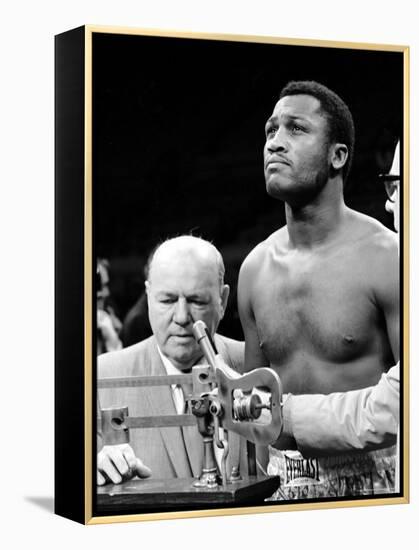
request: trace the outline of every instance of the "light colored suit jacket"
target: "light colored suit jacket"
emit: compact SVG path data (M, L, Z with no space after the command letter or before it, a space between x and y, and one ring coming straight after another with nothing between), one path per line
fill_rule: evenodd
M396 442L399 424L400 387L400 376L399 363L381 377L377 385L363 389L326 395L288 395L283 408L285 433L294 437L301 453L307 456L313 456L361 450L368 451L393 446Z
M202 458L201 453L196 451L203 446L202 438L196 428L167 427L167 428L130 429L130 443L135 453L152 471L152 477L162 479L196 477L200 475L202 466L201 462ZM98 357L98 378L156 375L167 375L159 354L155 337L151 337L139 343L119 351L107 353ZM119 407L128 406L129 416L176 415L171 386L166 386L113 388L99 389L98 394L100 408ZM233 340L219 335L215 335L215 343L219 353L227 364L241 373L244 354L244 343ZM229 432L229 453L227 461L227 471L230 472L233 465L238 466L241 455L243 467L243 447L245 442L238 435Z

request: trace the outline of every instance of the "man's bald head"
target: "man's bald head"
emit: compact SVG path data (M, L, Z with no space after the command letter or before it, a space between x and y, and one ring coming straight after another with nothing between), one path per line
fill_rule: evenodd
M170 263L175 261L178 257L184 258L188 257L202 264L206 263L209 269L215 268L220 288L224 287L224 281L225 269L223 259L217 248L210 242L198 237L188 235L184 235L166 240L155 249L148 262L147 279L151 282L153 266L157 266L161 263Z
M192 330L193 323L198 320L204 321L213 336L224 313L230 288L224 284L224 265L220 252L210 243L200 238L189 236L181 236L164 242L155 251L150 260L146 285L150 323L160 349L172 362L179 369L187 371L203 356L199 346L195 341Z

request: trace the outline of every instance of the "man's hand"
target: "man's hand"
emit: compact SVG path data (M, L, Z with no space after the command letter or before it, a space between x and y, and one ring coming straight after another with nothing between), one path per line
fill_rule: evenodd
M141 460L135 456L134 452L130 445L126 444L118 445L105 445L98 454L97 459L97 485L101 486L109 482L116 484L132 479L136 475L141 478L145 478L150 477L152 472L147 466L143 464Z

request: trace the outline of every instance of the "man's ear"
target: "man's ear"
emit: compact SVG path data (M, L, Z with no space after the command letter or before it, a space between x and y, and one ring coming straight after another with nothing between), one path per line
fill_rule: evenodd
M150 284L148 280L146 280L145 283L145 291L147 295L148 296L149 296L150 290Z
M336 170L341 170L344 166L348 159L349 154L348 149L346 145L341 143L335 143L332 147L332 154L331 161L332 167Z
M230 289L229 285L225 284L222 288L221 293L221 301L222 313L221 318L223 318L227 305Z

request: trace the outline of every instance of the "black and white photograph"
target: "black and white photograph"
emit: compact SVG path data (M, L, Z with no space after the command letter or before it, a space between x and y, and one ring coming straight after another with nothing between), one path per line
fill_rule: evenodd
M91 158L93 302L92 306L93 414L93 516L148 514L221 509L266 508L327 502L331 505L404 496L403 368L403 161L405 151L405 50L399 47L258 40L244 37L156 36L101 29L92 33L92 143Z
M418 32L413 2L302 0L298 2L222 0L152 0L37 2L16 1L2 5L1 169L2 299L2 405L4 414L1 461L3 502L0 547L118 550L121 546L180 549L195 544L202 550L273 547L317 550L394 549L412 547L419 510L418 337L419 218L418 155Z

